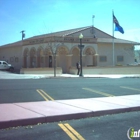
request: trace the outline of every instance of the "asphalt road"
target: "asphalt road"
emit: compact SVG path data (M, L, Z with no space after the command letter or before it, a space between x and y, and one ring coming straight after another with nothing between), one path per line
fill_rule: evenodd
M52 78L50 79L37 79L11 80L0 80L0 103L6 103L25 102L29 102L49 100L56 100L73 99L102 97L113 96L129 95L140 94L140 86L139 88L140 83L140 79L138 78L122 78L118 79L100 78Z
M0 80L0 103L28 102L34 101L57 100L72 99L83 98L93 98L97 97L118 96L125 95L140 94L140 78L122 78L118 79L100 78L52 78L50 79L41 79L7 80ZM30 126L19 127L0 130L0 140L53 140L57 139L57 140L61 139L68 140L73 139L84 140L82 139L91 140L127 140L127 132L129 128L133 127L137 132L140 128L140 120L139 122L140 115L140 111L136 112L132 112L103 116L83 119L58 122L41 124Z
M0 140L71 140L74 136L73 140L124 140L128 140L127 133L128 129L132 127L133 127L136 132L140 129L140 121L139 123L140 112L130 112L128 113L124 113L120 114L110 115L103 116L90 118L75 120L63 121L61 122L47 123L36 125L31 126L17 127L8 129L0 130ZM134 140L138 139L140 138L134 138Z

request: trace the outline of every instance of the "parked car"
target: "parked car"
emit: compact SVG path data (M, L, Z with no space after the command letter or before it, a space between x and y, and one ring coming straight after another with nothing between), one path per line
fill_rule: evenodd
M14 71L14 67L10 64L5 61L1 61L0 59L0 70L7 70L13 72Z

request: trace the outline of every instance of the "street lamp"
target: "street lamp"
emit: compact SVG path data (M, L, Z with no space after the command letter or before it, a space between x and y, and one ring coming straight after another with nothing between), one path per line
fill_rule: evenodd
M56 77L56 47L53 47L52 49L54 60L54 77Z
M81 64L80 75L78 76L83 76L82 69L82 50L84 47L84 45L82 45L82 41L83 37L82 32L79 36L80 41L80 45L77 46L80 48L80 66Z

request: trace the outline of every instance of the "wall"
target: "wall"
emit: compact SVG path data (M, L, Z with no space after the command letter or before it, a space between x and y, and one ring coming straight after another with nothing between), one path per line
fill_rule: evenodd
M96 75L100 74L98 75L102 74L100 75L109 74L140 74L140 66L128 66L124 67L123 66L119 67L83 67L83 74L85 74L89 75L87 74L91 75L89 74L95 75L96 73ZM77 69L75 68L70 68L70 74L75 74L76 76L77 72Z
M115 65L126 65L134 62L134 53L133 46L130 44L131 45L127 44L115 44L114 47L114 61ZM101 43L99 44L98 45L98 55L99 53L98 60L98 66L112 66L113 64L113 49L112 44L104 43L105 44ZM107 56L107 61L105 62L100 62L99 59L100 56ZM117 56L123 56L124 60L121 62L117 62Z
M6 61L14 66L15 69L20 69L22 66L22 53L21 49L22 51L22 46L19 46L15 47L8 47L0 48L0 60L2 60Z
M20 74L54 74L54 68L23 68L21 69L20 70ZM56 74L62 74L62 68L58 68L57 66L56 70Z

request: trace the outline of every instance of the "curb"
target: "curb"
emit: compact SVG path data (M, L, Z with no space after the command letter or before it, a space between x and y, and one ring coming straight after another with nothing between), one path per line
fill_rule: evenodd
M0 122L0 129L4 129L14 127L23 126L32 125L36 125L41 123L45 123L54 122L70 120L75 119L81 119L90 117L94 117L107 115L114 114L123 113L127 112L140 111L140 106L136 107L125 108L109 110L99 111L95 111L97 112L90 111L86 113L82 113L70 114L54 116L50 116L48 117L46 116L38 118L23 119L19 120L9 121Z

